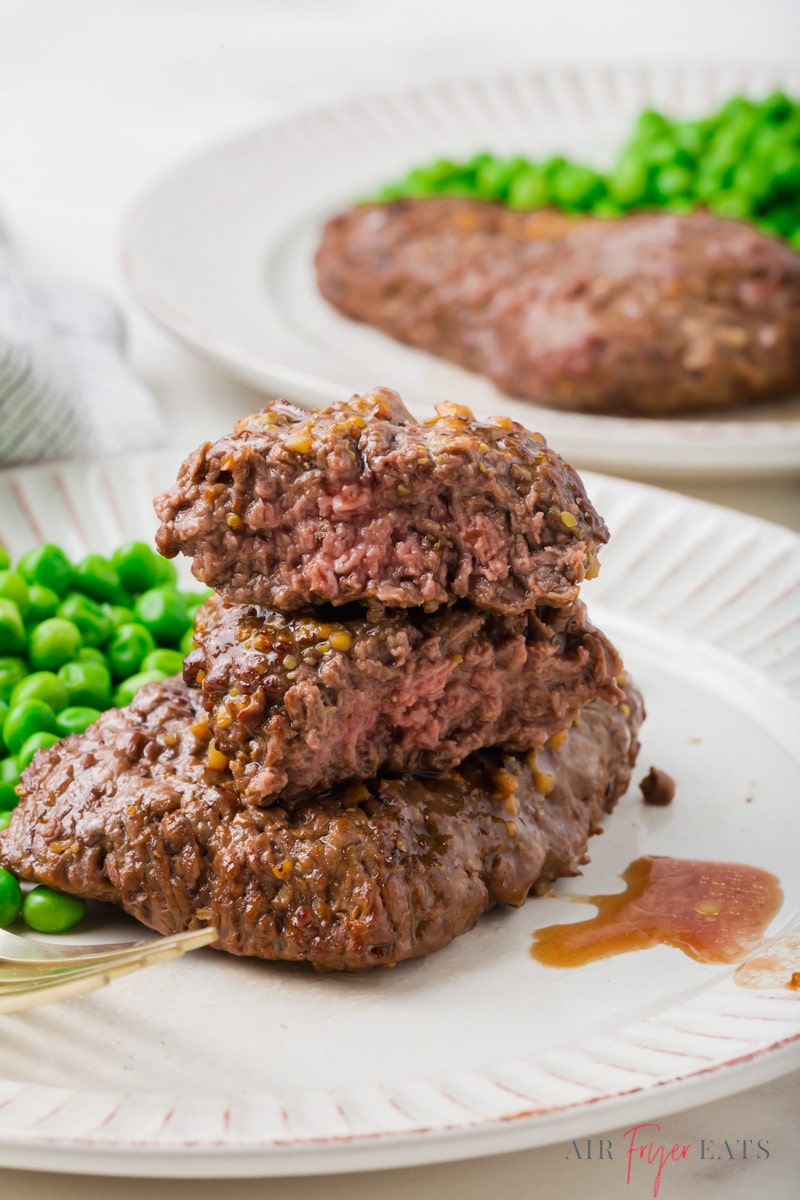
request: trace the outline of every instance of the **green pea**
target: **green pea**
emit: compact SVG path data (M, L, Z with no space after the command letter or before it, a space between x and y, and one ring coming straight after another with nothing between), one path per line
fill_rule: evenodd
M121 584L129 593L136 594L146 591L176 576L175 568L145 543L140 541L133 541L124 544L115 550L111 557L111 563L116 570ZM170 568L175 575L170 575Z
M440 197L445 197L469 199L474 198L474 189L469 183L464 181L454 180L452 183L443 184L437 188L436 195Z
M109 670L104 664L92 662L69 662L60 668L58 674L66 690L69 706L85 706L103 710L111 705L111 678Z
M10 697L14 688L28 674L28 668L25 660L20 657L10 656L0 657L0 700L7 701Z
M746 219L750 213L750 206L745 197L731 191L717 193L708 199L708 206L711 212L719 216L735 219Z
M198 609L204 605L213 594L212 590L208 589L203 591L183 591L180 593L184 600L186 607L189 619L193 620Z
M800 225L800 207L792 204L786 204L771 209L765 218L770 226L784 238L790 238Z
M404 195L411 198L420 199L426 198L433 194L434 188L429 180L427 169L422 167L412 169L406 176L402 183ZM438 185L444 188L452 179L454 175L446 180L441 180Z
M120 683L114 695L114 703L122 708L131 703L138 690L149 683L163 680L167 677L163 671L157 670L152 670L136 674Z
M30 928L40 933L53 934L65 932L75 926L85 916L86 906L83 900L62 894L43 885L39 885L31 890L22 902L22 918Z
M72 581L73 575L72 566L63 551L57 546L51 543L44 543L27 552L19 561L17 569L29 583L36 583L49 588L61 595L67 591Z
M578 164L566 163L555 176L551 184L552 197L558 205L568 210L585 211L591 208L592 204L605 194L605 185L600 175L592 169Z
M481 166L476 173L475 185L478 195L484 200L498 200L506 197L515 178L524 170L531 166L525 160L515 158L507 160L493 159Z
M687 215L694 210L694 205L692 201L687 198L681 197L676 198L665 202L661 205L663 211L673 213L677 215Z
M665 117L656 110L646 109L640 113L636 123L635 135L636 139L648 140L661 137L669 131L669 124Z
M159 648L148 654L142 662L141 671L146 672L154 670L163 672L165 676L171 676L182 673L184 655L179 650L163 649Z
M732 187L738 193L748 202L748 208L752 208L762 200L768 198L773 182L772 174L759 160L745 159L736 169L733 176Z
M99 648L92 646L82 646L75 656L74 662L89 662L98 663L107 668L107 659L105 654Z
M190 626L181 639L179 646L180 653L185 657L195 649L194 634L194 630L192 626Z
M59 741L61 735L43 731L31 735L25 742L20 750L18 759L21 772L29 765L37 751L48 748Z
M4 740L12 755L17 755L26 741L36 732L56 733L55 717L50 707L38 699L27 699L11 708L4 724L3 731Z
M11 559L8 551L5 545L0 542L0 570L6 570L10 565Z
M20 774L16 757L10 756L0 760L0 781L10 783L15 785L19 782Z
M726 187L725 180L732 178L732 171L727 169L720 171L714 168L713 164L709 165L708 160L704 160L701 165L695 178L694 193L698 200L706 201Z
M41 700L55 713L59 712L67 703L67 694L62 682L54 673L47 671L40 671L32 673L18 683L11 694L11 703L12 707L24 700L29 699Z
M776 90L766 97L761 106L761 110L765 118L772 123L780 123L784 121L792 114L792 102L783 90Z
M476 171L482 166L494 160L492 153L487 150L481 150L473 155L464 165L466 170Z
M155 641L149 630L139 623L133 622L121 626L107 648L108 661L114 678L118 680L125 679L139 671L146 656L155 649Z
M679 166L669 166L661 169L657 174L654 181L654 193L661 201L669 201L686 195L690 192L693 182L693 174L688 168Z
M721 167L735 168L741 160L747 147L749 132L728 127L723 127L716 133L709 146L707 153L707 161L717 162Z
M121 581L117 570L112 563L99 554L89 554L75 566L75 578L72 587L94 600L111 603L117 600L121 591Z
M413 189L417 188L427 194L434 194L438 188L462 176L463 168L448 159L440 159L423 168L414 168L406 177L405 183Z
M614 219L623 215L623 209L611 199L600 199L593 204L591 212L594 217L602 219Z
M786 144L785 132L781 129L769 124L765 124L755 131L750 141L750 150L753 155L763 160L769 160L782 150Z
M707 141L709 132L704 122L700 121L686 121L676 123L672 129L672 137L677 147L687 153L693 160L697 160L701 155Z
M56 670L64 663L73 658L81 644L81 633L73 621L59 617L46 619L31 631L28 650L31 662L35 668L42 670Z
M113 630L116 631L123 625L133 622L134 616L132 608L122 605L116 605L103 604L103 610L109 618L112 624Z
M691 165L691 158L686 152L679 149L671 138L666 137L640 147L641 161L651 168L659 168L674 165Z
M719 110L719 120L727 125L737 125L741 120L750 121L756 119L758 114L757 106L748 98L743 96L734 96L725 102Z
M158 644L174 645L179 641L189 621L186 604L181 595L173 589L163 588L155 588L144 593L137 598L134 611L137 619L152 635Z
M15 571L7 570L0 570L0 597L14 601L24 620L29 608L29 588L28 584L22 575Z
M21 889L18 881L11 873L0 867L0 927L5 928L11 925L18 918L22 905L22 898Z
M0 598L0 654L7 655L18 655L25 651L26 643L25 630L22 617L18 607L14 601L6 598Z
M15 808L20 801L15 789L15 785L4 781L0 781L0 811L9 811Z
M32 584L29 588L29 604L25 617L28 623L37 624L46 619L55 615L60 601L59 595L50 588L37 584Z
M5 811L0 811L0 831L8 827L10 823L12 815L12 810L7 810Z
M113 626L110 619L98 603L87 596L77 593L70 593L62 602L58 611L59 616L74 623L79 629L83 645L99 647L111 636Z
M771 195L789 196L800 191L800 152L794 148L790 150L782 150L774 156L771 166Z
M355 203L362 205L376 203L390 203L402 198L403 194L401 185L396 184L389 184L377 189L373 195L363 197Z
M532 165L525 170L517 174L511 181L508 191L508 203L511 208L522 211L540 208L548 204L551 198L548 180L546 175L542 168Z
M98 709L86 706L70 706L61 710L56 717L56 723L59 733L64 736L74 733L78 734L83 732L100 717L101 713Z
M564 166L569 164L567 160L563 155L554 155L544 161L540 166L549 182L552 181Z
M610 195L616 202L625 207L631 206L641 202L646 198L648 187L648 172L645 166L639 161L629 157L621 159L608 181L608 190Z
M178 569L175 562L156 553L156 562L159 575L159 582L163 585L176 586L178 579Z

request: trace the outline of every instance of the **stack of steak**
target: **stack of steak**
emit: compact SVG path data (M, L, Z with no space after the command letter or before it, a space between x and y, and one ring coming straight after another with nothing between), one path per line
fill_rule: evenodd
M576 474L537 436L503 417L478 423L466 409L446 404L431 421L416 423L395 393L384 389L312 415L279 400L185 460L175 487L157 500L160 551L191 555L194 574L218 592L197 614L194 649L180 678L143 687L129 708L104 714L90 729L38 754L23 777L23 798L0 842L0 858L11 870L74 894L115 902L145 923L165 933L213 922L220 949L270 959L308 960L319 969L359 969L429 953L470 928L496 902L519 905L533 888L579 869L589 836L628 786L643 709L613 646L589 621L577 593L607 535Z

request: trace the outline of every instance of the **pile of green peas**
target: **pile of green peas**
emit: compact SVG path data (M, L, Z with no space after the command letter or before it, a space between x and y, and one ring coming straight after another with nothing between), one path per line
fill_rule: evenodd
M673 120L654 110L643 111L612 169L604 173L559 155L537 163L523 157L500 158L484 152L462 162L441 159L412 169L404 178L380 189L368 202L388 202L403 198L458 197L505 204L516 210L531 210L549 206L571 213L611 219L630 211L656 208L685 214L701 206L718 215L751 222L764 233L783 238L800 251L800 103L777 90L760 102L741 96L733 97L713 114L697 120Z
M22 772L38 750L49 747L70 733L81 733L108 708L128 704L142 685L180 673L185 655L191 650L194 613L211 593L179 590L175 567L144 542L134 541L122 545L108 557L93 553L74 564L56 544L46 543L32 548L13 565L5 548L0 544L0 829L7 827L18 798L16 787ZM40 885L23 897L19 882L0 867L0 928L12 923L20 915L32 929L48 933L63 932L83 916L84 904Z

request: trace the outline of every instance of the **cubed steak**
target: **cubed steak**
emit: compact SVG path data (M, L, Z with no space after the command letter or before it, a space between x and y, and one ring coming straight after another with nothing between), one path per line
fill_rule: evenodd
M583 604L505 616L458 605L428 614L420 609L366 611L359 606L289 616L254 606L230 605L215 596L196 614L195 649L186 660L183 679L201 690L216 751L228 756L235 784L252 802L269 803L385 772L441 771L454 767L470 753L494 744L517 750L536 748L567 727L583 706L598 696L615 704L622 698L616 679L623 667L613 645L589 623Z
M14 873L75 895L116 903L143 923L165 934L211 924L219 929L218 949L268 959L307 960L320 970L355 970L430 953L469 929L495 903L520 905L534 886L580 869L590 834L628 786L642 713L640 698L629 683L622 704L593 703L585 709L560 745L524 755L490 751L470 757L455 772L432 778L402 776L362 784L293 805L251 806L241 801L228 772L210 770L198 694L176 679L145 686L128 709L106 711L87 731L39 752L22 776L21 801L0 838L0 861Z
M427 350L489 377L503 392L560 409L651 416L733 406L795 394L800 390L800 256L787 245L746 224L698 211L685 215L651 211L613 220L569 218L551 211L521 212L475 201L442 198L359 206L336 216L326 225L316 257L318 285L329 302L348 316L372 324L398 340Z
M155 541L167 558L183 552L192 558L194 575L233 602L259 604L286 612L309 606L375 600L391 606L433 608L463 597L485 610L509 613L572 603L584 578L595 573L598 546L607 540L607 530L587 498L579 476L537 435L504 417L478 421L468 410L452 403L439 406L437 418L417 423L391 389L382 389L312 413L280 401L240 421L232 434L202 446L182 464L176 485L155 502L161 525Z

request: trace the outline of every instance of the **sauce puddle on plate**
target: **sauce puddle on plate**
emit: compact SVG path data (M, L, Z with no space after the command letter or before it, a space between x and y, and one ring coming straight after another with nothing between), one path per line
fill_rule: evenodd
M768 988L785 987L800 993L800 929L796 928L781 936L768 940L761 944L756 952L739 965L734 975L734 982L743 987L761 989Z
M621 876L627 886L621 893L568 897L598 906L597 915L579 923L554 925L536 931L530 954L539 962L552 967L573 967L628 951L661 944L671 945L702 963L730 963L743 958L760 944L763 932L780 907L783 897L778 879L767 871L741 864L679 859L663 856L646 856L632 862Z

